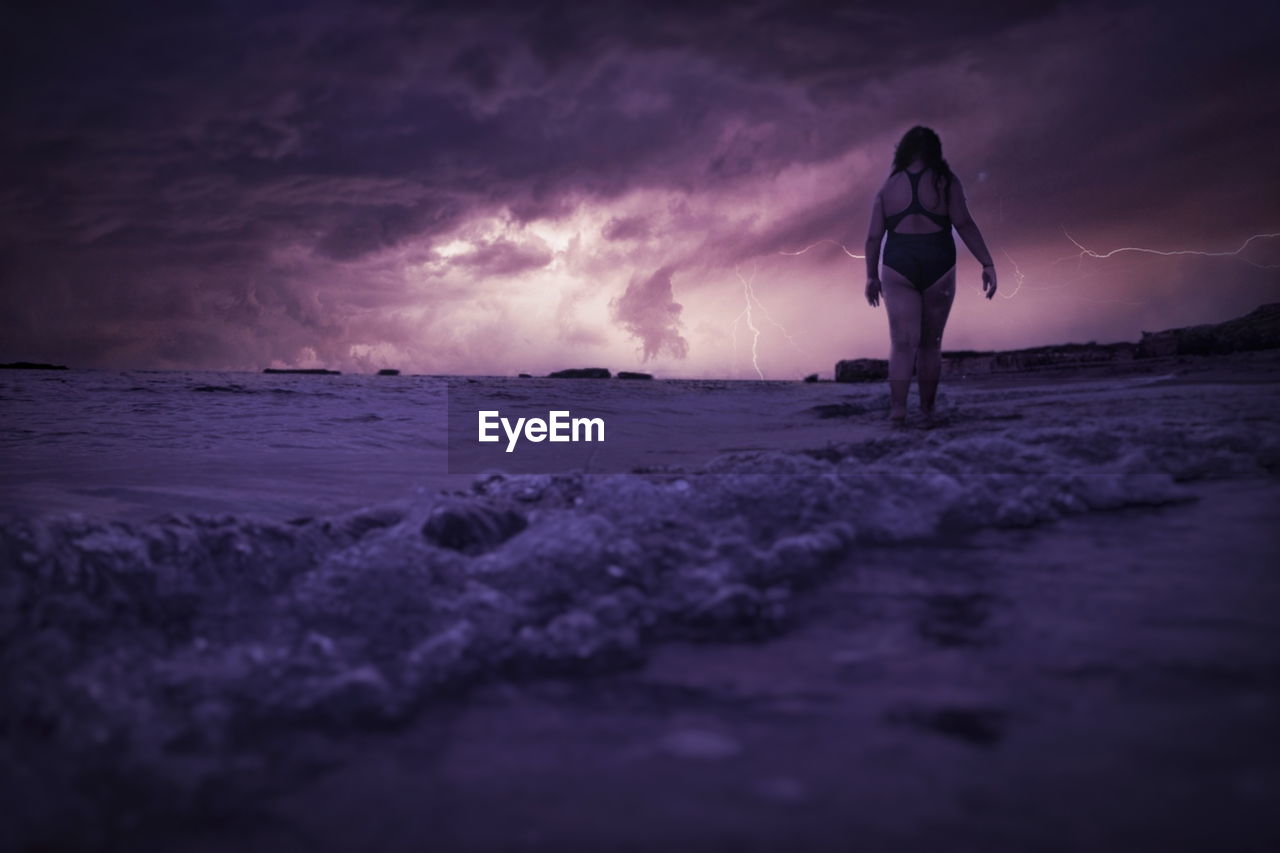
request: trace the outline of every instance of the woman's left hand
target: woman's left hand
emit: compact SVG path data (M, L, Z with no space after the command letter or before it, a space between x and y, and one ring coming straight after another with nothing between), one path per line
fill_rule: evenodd
M872 307L878 307L881 291L881 284L879 279L868 279L865 290L865 294L868 304Z

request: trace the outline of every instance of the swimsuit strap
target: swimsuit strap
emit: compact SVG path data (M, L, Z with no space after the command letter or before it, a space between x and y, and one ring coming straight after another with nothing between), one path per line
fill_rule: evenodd
M919 199L918 190L920 178L923 174L924 170L914 173L904 170L909 180L911 186L912 196L911 202L906 210L914 212L922 212L929 213L924 208Z
M896 226L908 215L915 213L924 215L936 224L945 229L951 225L949 214L938 214L926 209L920 201L918 193L919 180L927 169L914 173L902 169L903 173L907 175L911 186L912 196L910 204L901 211L891 216L886 217L886 223L890 231L896 231Z

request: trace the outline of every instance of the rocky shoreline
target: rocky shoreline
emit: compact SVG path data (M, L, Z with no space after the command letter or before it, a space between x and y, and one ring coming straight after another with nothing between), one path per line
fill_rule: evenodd
M1268 303L1239 318L1216 324L1207 324L1143 333L1139 341L1099 344L1095 342L1062 344L1003 351L983 351L961 350L943 352L943 378L1051 370L1091 371L1100 368L1143 371L1141 363L1186 356L1206 356L1280 349L1280 303ZM835 381L840 382L881 381L887 379L887 360L862 358L839 361L835 368Z

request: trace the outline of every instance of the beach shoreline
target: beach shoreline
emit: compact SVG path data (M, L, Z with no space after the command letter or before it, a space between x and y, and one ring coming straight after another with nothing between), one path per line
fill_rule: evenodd
M909 850L1264 849L1280 840L1280 822L1267 815L1265 803L1280 777L1275 720L1280 708L1280 630L1270 615L1280 603L1280 584L1262 554L1276 551L1280 482L1265 479L1200 484L1193 503L1093 514L1026 531L989 530L945 545L930 543L860 553L800 600L792 629L758 642L670 643L659 648L643 668L590 679L547 679L491 684L390 738L363 738L335 747L335 767L275 802L283 826L300 828L307 842L342 850L347 832L371 818L410 848L417 840L459 850L628 848L844 850L850 848ZM246 849L289 849L289 833L266 828ZM1134 549L1131 563L1114 560L1117 548Z
M495 379L471 384L498 399L583 395L612 418L683 417L705 425L685 443L656 448L649 472L438 475L446 459L443 382L336 377L92 374L52 388L10 381L7 509L0 531L4 586L7 787L22 793L13 842L71 849L344 849L377 820L385 848L570 849L627 837L699 850L730 836L741 849L770 849L789 837L813 849L839 849L849 832L895 848L1025 849L1049 825L1063 850L1140 838L1168 810L1161 849L1200 846L1222 819L1251 839L1275 830L1254 804L1278 785L1280 761L1264 748L1279 697L1274 578L1280 408L1273 353L1191 358L1152 374L944 384L937 426L890 429L883 387L829 384ZM1116 797L1148 780L1147 805L1121 810ZM67 399L87 400L81 424L66 420ZM1064 800L1089 804L1098 816L1055 806Z

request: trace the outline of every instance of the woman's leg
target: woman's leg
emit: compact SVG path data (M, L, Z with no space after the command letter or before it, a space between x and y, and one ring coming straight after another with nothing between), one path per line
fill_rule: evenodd
M917 361L917 369L921 410L927 415L931 415L934 408L941 370L941 350L943 333L955 295L955 284L956 272L953 266L950 271L923 292L922 296L920 340Z
M890 417L896 420L906 419L910 381L921 339L922 319L922 295L904 278L890 267L882 267L881 290L889 320L891 346L888 367L891 406Z

